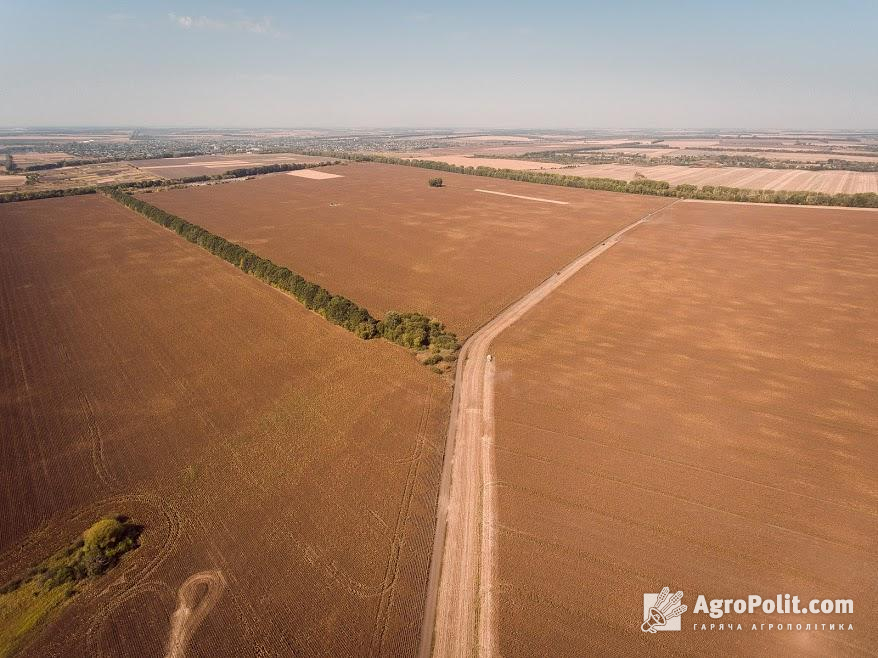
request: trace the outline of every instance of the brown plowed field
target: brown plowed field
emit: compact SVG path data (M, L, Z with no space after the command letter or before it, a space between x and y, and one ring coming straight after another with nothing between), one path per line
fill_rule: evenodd
M151 175L169 178L180 178L207 175L221 174L234 169L277 164L303 163L307 164L316 163L330 159L314 156L283 153L276 154L229 154L130 161L132 165Z
M871 618L878 581L878 551L876 547L878 474L878 213L680 202L656 215L587 266L495 340L498 549L496 610L501 656L680 655L869 655L878 645L878 631ZM804 599L854 599L854 615L727 615L721 619L692 613L698 594L717 599L794 594ZM664 586L684 590L682 631L651 635L640 632L643 593L657 593ZM768 623L827 623L826 631L768 630ZM693 631L693 624L741 623L744 630ZM843 623L855 630L829 631L828 623Z
M626 224L667 203L668 199L579 190L438 172L417 168L369 163L320 168L343 176L327 180L311 180L281 174L230 185L171 190L140 195L147 201L243 245L362 305L379 317L389 310L420 311L437 317L462 336L470 333L513 301L594 244ZM562 201L566 205L481 192L477 190ZM431 189L426 181L439 174L447 186Z
M105 198L92 196L0 205L0 431L0 529L0 579L2 583L62 545L103 514L116 511L146 525L141 547L72 602L25 653L31 656L163 656L185 583L202 572L216 574L210 602L186 628L187 656L413 654L418 643L449 394L447 385L401 349L381 341L364 342L305 310L297 302Z

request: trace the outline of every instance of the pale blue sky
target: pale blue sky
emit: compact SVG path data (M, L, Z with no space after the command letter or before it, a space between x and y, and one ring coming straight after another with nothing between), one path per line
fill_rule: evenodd
M396 127L400 126L625 128L878 128L878 0L841 1L563 2L135 2L0 0L0 126L70 125Z

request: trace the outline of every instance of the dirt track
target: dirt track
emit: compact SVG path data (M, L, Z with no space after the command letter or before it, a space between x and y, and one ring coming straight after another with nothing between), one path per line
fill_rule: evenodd
M225 586L225 580L221 571L205 571L196 573L185 581L178 591L178 605L171 618L171 625L167 648L166 658L183 658L190 639L194 632L219 599Z
M497 642L492 636L490 613L492 584L489 579L493 547L482 544L491 541L492 505L491 481L484 476L493 470L490 443L492 439L492 393L486 391L484 383L492 381L493 362L487 360L491 343L497 336L587 264L616 244L624 234L648 220L658 209L629 224L595 246L504 310L470 337L461 349L449 424L437 512L437 523L419 651L419 656L458 656L471 654L471 647L477 642L483 655L490 655Z

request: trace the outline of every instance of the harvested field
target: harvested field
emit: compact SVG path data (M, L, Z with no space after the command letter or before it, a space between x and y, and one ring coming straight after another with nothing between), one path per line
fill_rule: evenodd
M680 202L654 216L578 273L495 340L495 459L498 518L495 611L500 655L641 655L654 651L677 655L869 655L878 644L878 632L869 615L878 583L875 539L878 480L878 365L874 356L878 339L878 212ZM709 600L790 594L804 599L853 599L853 615L728 614L720 620L692 612L699 593ZM648 636L640 631L643 595L667 587L684 590L682 632ZM768 623L827 623L826 631L768 630ZM741 623L742 631L692 630L695 624ZM829 631L828 624L844 622L846 631Z
M293 300L100 195L5 204L0 207L0 309L0 465L3 487L0 508L0 583L72 540L89 523L111 512L124 513L145 526L139 547L109 574L75 597L23 655L159 655L188 646L192 656L413 654L418 641L449 392L444 380L419 365L406 351L381 341L364 342L308 311Z
M823 192L829 194L841 193L878 192L878 172L828 171L816 171L729 167L715 168L670 165L644 166L607 164L609 165L584 165L559 169L557 174L633 180L638 173L650 179L666 181L674 185L685 183L697 185L718 185L741 188ZM540 163L534 163L534 169Z
M157 175L136 169L126 162L112 162L108 163L72 166L34 172L37 178L35 183L27 186L27 191L84 187L114 183L119 184L136 182L157 179Z
M26 183L26 176L22 175L0 175L0 191L6 191L15 190L23 187Z
M833 152L799 152L782 150L766 149L755 151L744 151L732 149L719 151L713 150L679 148L681 149L651 148L647 146L604 150L600 153L614 153L630 155L639 154L652 158L687 156L715 157L721 155L764 158L774 160L805 162L825 162L833 159L837 160L841 159L856 162L878 162L878 154L872 155L849 155L845 153Z
M446 187L432 188L426 183L436 172L412 167L362 163L323 168L319 171L344 175L327 183L286 175L268 176L234 185L189 188L146 193L142 198L293 270L333 292L347 296L380 317L389 310L418 311L437 317L461 336L470 333L519 296L592 245L629 222L667 203L668 199L563 188L440 172ZM564 206L478 192L475 188L565 202Z
M302 163L308 164L321 162L327 159L314 156L278 153L280 154L232 154L208 156L200 156L131 161L131 165L155 177L174 178L221 174L234 169L275 164Z
M15 152L13 156L15 164L19 167L25 167L33 165L51 164L75 158L66 152Z

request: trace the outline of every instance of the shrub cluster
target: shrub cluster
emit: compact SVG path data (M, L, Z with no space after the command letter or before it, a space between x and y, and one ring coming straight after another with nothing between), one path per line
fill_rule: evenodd
M640 178L631 181L603 178L572 176L539 171L500 169L482 166L477 167L453 165L448 163L428 160L414 160L378 155L349 154L341 156L354 161L366 161L409 166L456 173L552 185L596 190L692 199L783 204L878 208L878 193L832 194L804 191L758 190L707 185L699 187L691 184L671 185L667 182Z
M183 219L115 188L105 191L111 198L223 259L244 271L293 296L305 306L335 324L343 327L363 339L380 337L412 349L457 349L457 340L454 334L445 331L442 323L417 313L389 313L381 323L365 309L345 297L331 293L317 284L309 281L285 267L276 265L271 261Z
M455 350L457 346L457 340L455 335L446 331L443 324L420 313L405 313L389 312L378 325L377 329L380 335L387 340L415 350L430 348L437 350Z
M130 522L124 515L102 519L86 530L79 539L30 570L23 576L7 583L0 590L0 594L6 594L14 591L23 585L34 580L49 589L69 583L73 584L102 574L117 564L123 554L139 546L139 538L143 528Z

